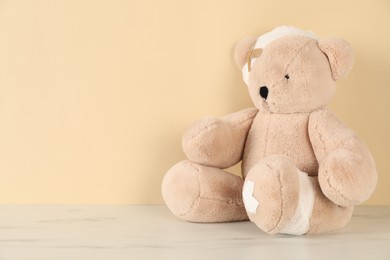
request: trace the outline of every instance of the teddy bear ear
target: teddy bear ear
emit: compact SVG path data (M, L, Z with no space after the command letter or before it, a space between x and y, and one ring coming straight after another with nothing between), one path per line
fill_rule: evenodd
M247 54L249 50L251 50L256 42L257 38L257 37L252 36L254 37L246 37L238 42L235 46L234 49L234 59L237 66L241 69L243 68L246 63L247 59Z
M330 66L333 80L338 80L344 78L349 72L352 68L354 60L354 57L351 45L346 41L340 38L334 37L329 38L321 39L318 42L319 48L324 52L328 59Z

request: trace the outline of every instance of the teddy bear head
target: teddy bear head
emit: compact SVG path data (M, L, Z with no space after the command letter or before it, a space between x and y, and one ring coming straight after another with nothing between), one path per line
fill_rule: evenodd
M345 40L338 38L328 38L320 39L312 33L300 30L293 27L281 26L259 37L247 37L237 43L234 54L236 63L242 71L244 80L248 87L250 95L256 107L263 113L299 113L310 112L325 106L329 103L335 91L336 81L346 76L352 67L353 63L353 53L351 47Z

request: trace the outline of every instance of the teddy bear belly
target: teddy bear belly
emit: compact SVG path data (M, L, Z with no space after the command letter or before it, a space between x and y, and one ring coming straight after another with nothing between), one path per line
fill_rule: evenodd
M244 178L250 169L260 160L267 156L275 154L281 154L286 155L292 158L298 168L312 176L317 175L318 167L318 163L311 145L308 132L308 122L310 113L301 113L297 114L258 114L254 120L246 141L242 164Z

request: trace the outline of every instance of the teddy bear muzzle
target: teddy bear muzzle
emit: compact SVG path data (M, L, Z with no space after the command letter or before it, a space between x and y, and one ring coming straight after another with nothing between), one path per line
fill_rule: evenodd
M261 86L259 92L261 97L265 100L266 100L268 96L268 92L269 92L267 87L265 86Z

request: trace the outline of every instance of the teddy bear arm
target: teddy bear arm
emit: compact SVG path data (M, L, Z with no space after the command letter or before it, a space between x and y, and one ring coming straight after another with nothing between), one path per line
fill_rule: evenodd
M366 145L358 138L354 132L343 124L334 114L327 110L323 109L312 113L309 122L309 134L313 149L319 164L318 177L321 188L325 196L338 205L343 206L347 206L356 205L368 199L374 190L377 182L377 175L374 161Z
M241 160L247 134L258 111L256 108L249 108L221 117L207 117L193 123L186 131L183 136L182 142L183 150L189 160L202 165L215 167L223 169L234 165Z

